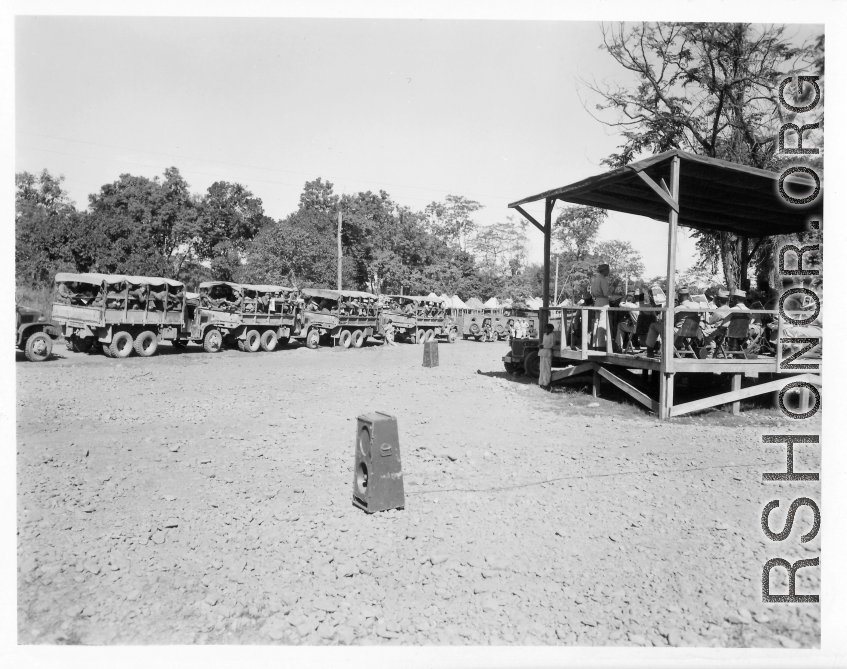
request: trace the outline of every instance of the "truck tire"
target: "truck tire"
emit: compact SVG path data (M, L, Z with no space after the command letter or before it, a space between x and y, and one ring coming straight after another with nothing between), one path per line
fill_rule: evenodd
M219 330L212 328L207 331L203 340L203 347L206 352L211 353L216 353L220 351L223 343L223 338Z
M538 351L532 350L524 358L524 374L536 379L540 376L540 357Z
M360 348L364 345L365 337L363 331L359 329L357 329L352 332L351 339L351 344L353 348Z
M52 339L45 332L37 332L29 337L26 342L24 352L27 359L32 362L42 362L47 360L50 356L52 352Z
M320 344L320 334L318 330L314 329L308 331L306 338L306 346L310 349L317 349Z
M136 336L134 344L134 348L137 354L142 357L150 357L156 353L158 346L157 334L149 330L145 330Z
M252 329L247 331L244 342L244 349L248 352L257 352L261 346L261 335L259 331L255 329Z
M273 330L266 330L261 335L260 341L262 350L269 352L273 352L277 347L279 339Z
M480 326L476 323L471 323L469 327L469 330L470 334L476 337L480 332Z
M110 344L98 342L97 345L104 356L111 358L112 356L110 348Z
M351 344L352 337L352 333L348 330L342 330L338 338L338 343L341 347L345 348L349 348Z
M109 345L110 357L117 358L126 358L132 353L133 349L134 339L130 333L125 330L121 330L113 335L111 344Z
M426 338L426 331L421 329L417 329L415 333L415 343L419 344L423 344Z
M428 331L426 342L427 341L432 341L436 339L437 335L435 329L432 329Z

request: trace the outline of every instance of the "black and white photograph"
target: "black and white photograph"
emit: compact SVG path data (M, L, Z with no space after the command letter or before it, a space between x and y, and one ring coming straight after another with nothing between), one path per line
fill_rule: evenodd
M443 666L845 666L842 487L847 461L838 444L843 331L832 323L829 417L824 421L822 324L824 237L836 293L843 241L837 208L824 235L825 164L837 207L843 164L844 15L841 3L620 3L569 10L566 3L433 3L259 3L89 4L12 3L4 16L7 161L5 249L14 278L15 360L8 359L0 424L6 433L4 651L10 666L229 666L241 664Z

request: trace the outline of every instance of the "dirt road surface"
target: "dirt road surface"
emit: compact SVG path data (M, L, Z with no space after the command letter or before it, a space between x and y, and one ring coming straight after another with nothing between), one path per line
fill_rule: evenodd
M818 500L819 483L762 483L764 471L785 471L785 445L762 443L761 434L819 431L819 423L792 424L773 409L759 409L736 418L718 410L664 424L603 386L600 400L573 386L547 394L529 380L505 375L500 359L507 345L470 342L440 345L440 367L422 368L422 347L411 345L354 350L289 348L270 354L175 352L164 344L155 358L118 360L57 350L58 360L17 364L18 642L106 644L195 643L260 644L510 644L820 647L820 605L761 604L762 567L768 558L806 559L820 556L820 537L801 545L800 536L811 528L811 511L802 506L787 540L776 544L760 528L762 509L772 499L782 500L769 522L779 532L791 500L804 494ZM368 516L351 505L356 416L377 410L398 416L407 508ZM795 447L795 471L820 471L819 448ZM799 570L796 593L819 593L818 569ZM787 593L785 571L773 570L773 592Z

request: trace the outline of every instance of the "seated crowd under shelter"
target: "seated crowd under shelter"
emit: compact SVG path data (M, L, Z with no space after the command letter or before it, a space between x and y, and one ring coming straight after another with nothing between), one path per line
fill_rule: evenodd
M740 289L731 292L720 286L709 287L702 295L692 295L689 287L683 286L678 289L674 302L674 347L677 357L722 358L775 355L778 324L777 316L779 291L772 291L768 300L762 305L762 296L755 291L748 292ZM595 295L598 283L595 279L591 291L585 294L576 306L606 306L626 308L629 312L588 312L589 349L606 350L605 335L614 331L613 352L658 358L662 342L663 312L648 309L664 306L664 293L658 286L628 294L624 299L615 299ZM821 308L812 323L803 326L785 325L780 337L822 337L822 317ZM577 310L570 319L569 330L571 348L578 349L581 343L582 313ZM813 299L796 297L785 302L784 308L790 313L807 312L815 307ZM822 304L822 291L815 287L818 303ZM750 313L751 310L767 310L772 313ZM602 276L605 265L598 267L598 275ZM813 354L820 354L820 343Z

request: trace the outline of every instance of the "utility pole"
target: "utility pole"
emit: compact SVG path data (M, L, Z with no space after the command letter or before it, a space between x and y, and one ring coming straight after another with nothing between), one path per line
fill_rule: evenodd
M342 242L341 238L342 226L342 213L339 209L338 214L338 221L337 244L338 260L337 277L338 291L342 290Z

